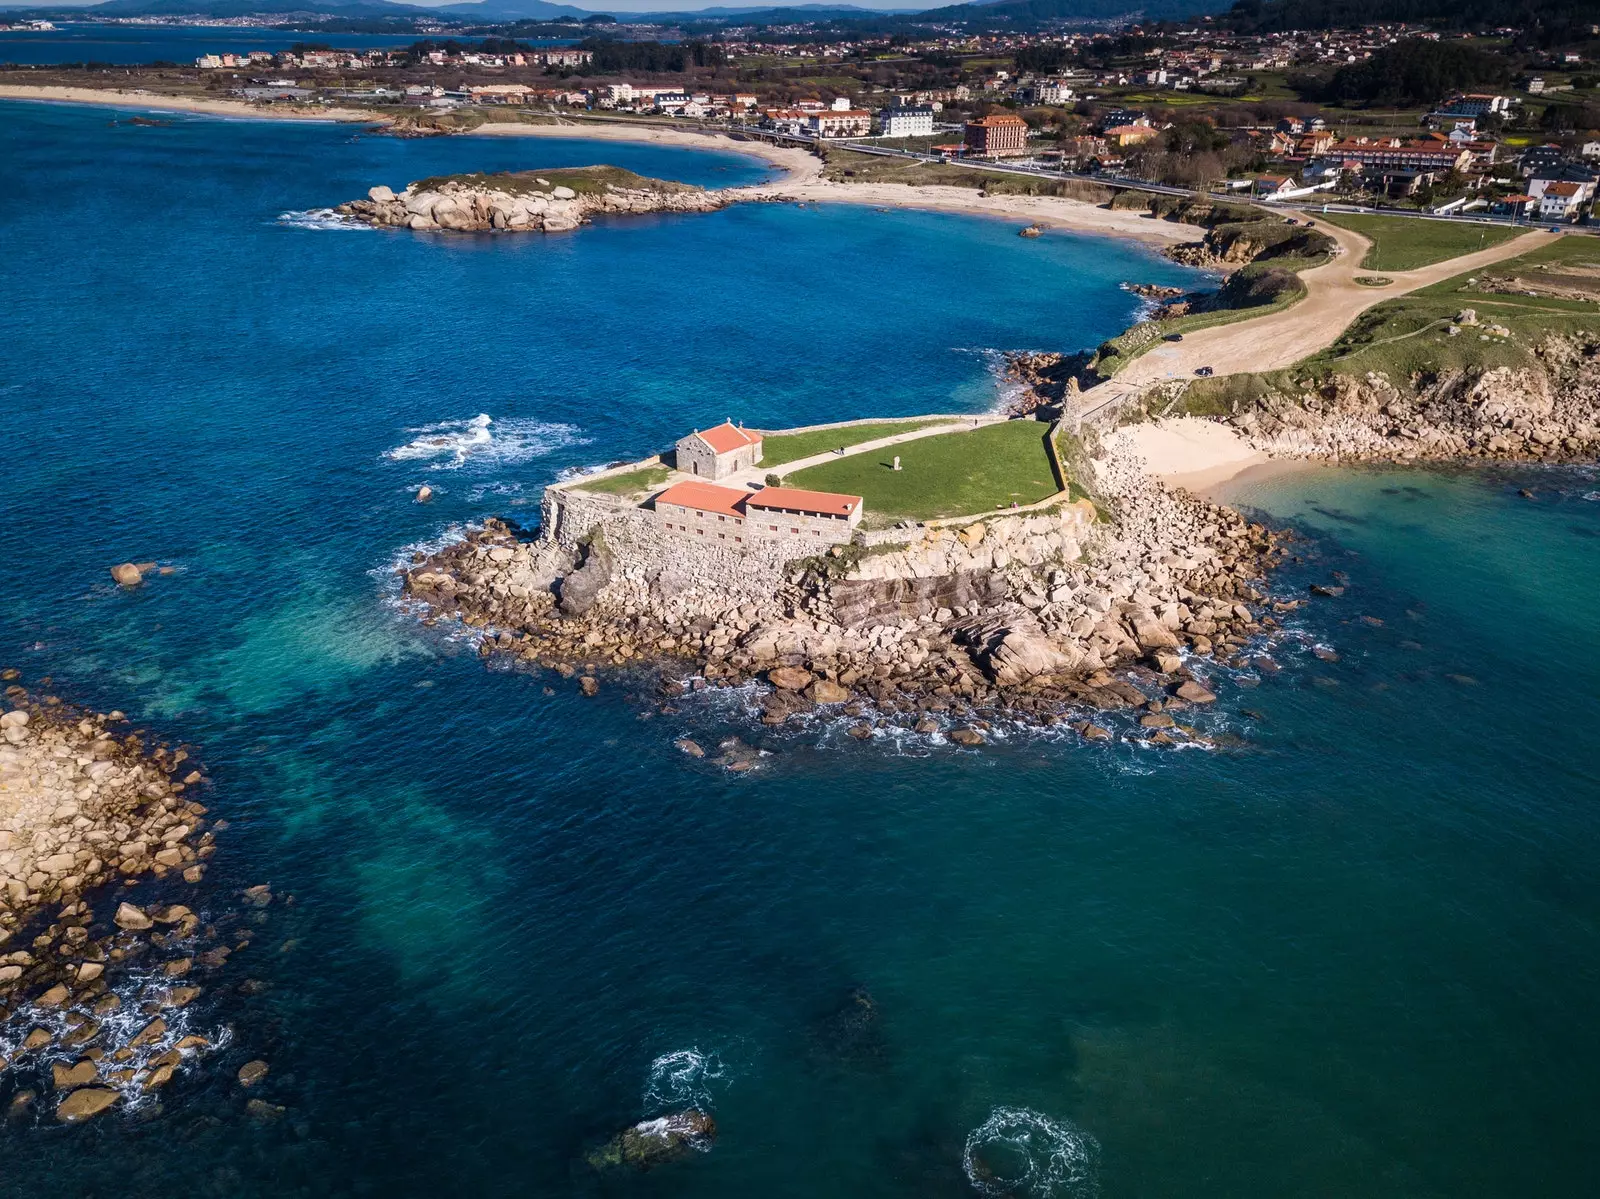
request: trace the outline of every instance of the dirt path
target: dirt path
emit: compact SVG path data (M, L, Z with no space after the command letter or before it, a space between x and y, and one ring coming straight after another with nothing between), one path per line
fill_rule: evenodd
M1116 383L1142 387L1171 378L1192 378L1196 368L1209 365L1217 375L1284 369L1332 344L1361 312L1383 301L1527 252L1539 237L1533 231L1493 247L1410 271L1383 272L1393 283L1378 288L1355 283L1356 276L1378 274L1359 266L1371 243L1359 234L1320 222L1317 227L1339 241L1342 252L1330 262L1302 273L1309 295L1290 308L1256 319L1190 332L1181 343L1163 343L1136 359L1117 375Z

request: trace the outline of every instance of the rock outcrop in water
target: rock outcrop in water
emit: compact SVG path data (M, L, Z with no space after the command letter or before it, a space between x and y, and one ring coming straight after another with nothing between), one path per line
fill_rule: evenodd
M0 945L7 941L25 918L43 905L70 902L88 889L116 878L177 873L198 882L211 851L212 835L204 831L206 808L185 794L204 781L183 749L147 748L137 735L118 730L122 715L75 712L50 695L36 699L14 684L5 693L11 706L0 720Z
M385 185L371 188L367 198L340 205L335 212L372 225L419 230L541 232L568 232L597 215L717 211L730 201L719 192L670 181L646 178L609 165L551 170L435 177L413 182L398 194Z
M644 1171L711 1149L716 1135L715 1120L707 1113L692 1108L640 1122L624 1130L589 1155L588 1160L593 1168L604 1171L622 1168Z
M5 691L9 708L0 719L0 1099L9 1120L39 1117L74 1124L121 1107L150 1104L179 1071L226 1040L228 1033L195 1028L192 1006L230 957L248 947L260 917L243 927L228 913L201 914L190 908L215 847L206 807L191 797L205 779L185 750L146 744L139 734L117 729L124 717L74 710L52 695L34 696L15 683Z

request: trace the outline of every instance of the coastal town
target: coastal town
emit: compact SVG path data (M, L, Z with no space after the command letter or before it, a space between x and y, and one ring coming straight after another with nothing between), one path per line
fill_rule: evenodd
M340 50L336 35L283 50L200 54L192 66L141 70L139 82L154 92L193 88L259 105L365 107L418 131L451 131L478 108L500 109L494 121L623 118L741 131L813 147L844 169L870 170L884 154L933 165L977 161L1038 177L1112 177L1282 201L1341 203L1542 223L1580 223L1592 212L1600 167L1600 73L1593 27L1574 28L1568 44L1534 49L1503 29L1494 36L1442 33L1433 26L1375 22L1348 29L1261 29L1232 15L1097 30L1055 29L1008 33L967 29L859 31L833 20L782 26L597 24L493 27L474 40L443 28L405 48ZM23 85L46 74L91 86L114 81L87 63L74 71L0 67L0 84Z

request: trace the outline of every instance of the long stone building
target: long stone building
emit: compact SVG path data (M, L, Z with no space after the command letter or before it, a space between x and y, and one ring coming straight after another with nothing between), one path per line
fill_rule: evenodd
M716 541L733 548L757 543L765 547L776 545L803 555L809 548L849 543L862 518L863 500L858 496L773 486L755 491L685 480L668 488L655 498L654 505L658 526L671 535L701 541Z

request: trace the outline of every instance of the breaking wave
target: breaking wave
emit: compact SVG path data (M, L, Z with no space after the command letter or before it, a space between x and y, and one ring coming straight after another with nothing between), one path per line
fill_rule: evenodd
M692 1048L661 1055L652 1062L643 1095L644 1110L648 1112L677 1110L693 1108L708 1112L713 1108L713 1087L727 1078L726 1067L719 1054Z
M329 207L304 210L283 212L277 217L278 224L289 227L316 230L369 230L373 227L358 220L339 214Z
M470 420L442 422L405 430L416 435L412 440L384 453L390 461L424 461L439 469L457 469L469 463L511 464L542 456L567 446L587 444L576 426L523 419L496 420L487 414L480 414Z
M997 1107L986 1122L967 1136L962 1165L973 1187L983 1196L1022 1196L1031 1199L1075 1199L1099 1194L1099 1144L1091 1135L1066 1121L1058 1121L1030 1109Z

